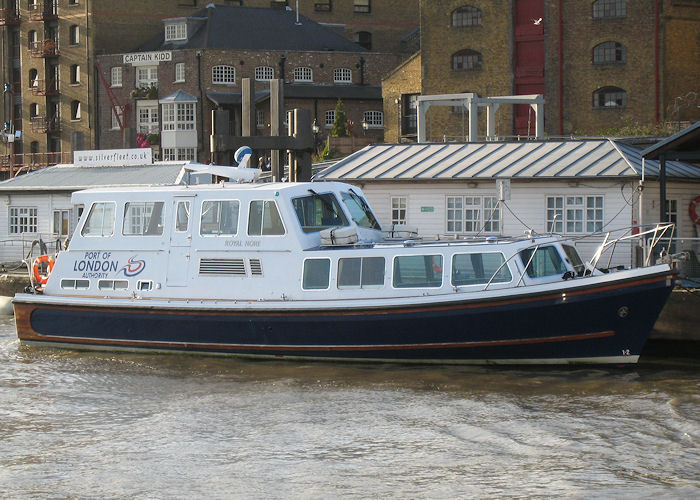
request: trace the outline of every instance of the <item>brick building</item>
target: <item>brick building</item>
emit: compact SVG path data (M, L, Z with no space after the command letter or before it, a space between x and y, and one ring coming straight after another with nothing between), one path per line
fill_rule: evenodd
M474 92L483 97L504 95L545 94L545 130L550 135L595 135L632 123L653 125L661 121L691 120L700 118L696 107L700 66L700 2L685 0L422 0L420 7L421 32L420 95ZM396 98L401 100L402 123L412 123L416 93L415 73L409 65L406 78L401 74L391 75L392 80L405 84L384 89L386 117L397 107ZM501 106L496 115L496 134L501 137L534 134L534 114L527 105ZM462 108L439 108L428 112L428 137L435 140L463 137L465 119ZM388 128L385 140L411 140L415 132L409 124L397 133ZM484 130L484 118L479 116L480 129Z
M341 99L349 119L355 123L354 133L382 139L384 127L380 83L383 76L400 62L400 55L371 52L307 18L290 11L261 8L210 6L188 17L164 19L160 34L130 53L98 56L96 60L109 82L97 89L99 116L97 126L99 148L137 147L146 138L164 160L208 160L212 109L230 110L232 132L241 134L241 78L255 80L257 135L269 135L269 81L276 78L284 81L285 108L309 108L319 129L318 143L325 137L334 120L337 101ZM367 131L359 125L365 121Z

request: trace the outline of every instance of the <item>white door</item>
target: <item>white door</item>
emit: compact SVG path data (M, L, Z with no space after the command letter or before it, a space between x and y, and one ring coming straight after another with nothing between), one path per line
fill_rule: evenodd
M194 204L194 196L187 196L175 197L171 212L172 219L166 285L171 286L186 286L189 275L191 255L192 225L193 227L192 211Z

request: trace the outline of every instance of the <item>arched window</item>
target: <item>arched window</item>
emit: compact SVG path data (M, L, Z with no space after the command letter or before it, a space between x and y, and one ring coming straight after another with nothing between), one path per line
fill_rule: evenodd
M70 83L73 84L79 84L80 82L80 65L71 65L70 70Z
M77 45L80 43L79 34L79 26L77 25L71 25L69 29L69 44L72 45Z
M80 120L81 118L81 105L80 101L74 100L72 101L71 102L71 120Z
M607 64L616 63L621 64L626 62L626 47L619 43L612 41L608 41L597 45L593 48L593 64Z
M294 69L294 82L313 82L313 72L312 68L308 67L298 67Z
M235 69L233 66L221 65L212 67L212 84L232 85L235 84Z
M608 87L603 87L597 90L593 93L593 107L598 109L621 108L626 106L627 102L627 95L625 90L621 88L612 86L606 86Z
M452 55L452 71L462 71L479 70L482 66L482 56L479 52L469 49L465 49Z
M34 88L38 87L38 70L33 68L29 70L29 86L30 88Z
M479 8L471 6L463 6L452 11L452 27L478 26L482 25L482 12Z
M334 83L352 83L352 71L347 68L336 68L333 73L334 77Z
M593 11L593 17L594 19L626 17L626 0L597 0L592 3Z
M267 66L260 66L255 68L254 76L255 74L255 80L260 81L269 81L274 79L274 68Z
M30 117L35 117L39 116L39 104L37 103L31 103L29 107L29 111Z
M361 31L354 34L354 42L359 45L371 51L372 45L372 33L365 31Z

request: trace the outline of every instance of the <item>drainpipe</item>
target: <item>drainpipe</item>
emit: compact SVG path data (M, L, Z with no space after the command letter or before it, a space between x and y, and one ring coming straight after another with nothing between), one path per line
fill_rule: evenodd
M285 66L286 56L285 54L281 54L278 62L280 78L282 81L282 83L284 83L285 77Z
M365 61L364 57L361 56L359 61L360 77L360 85L364 85L365 83Z
M563 37L562 31L563 27L562 14L562 0L558 0L558 5L558 116L559 135L563 135L563 56L563 49L562 45Z
M660 17L659 8L659 1L655 0L654 5L654 68L655 100L655 122L659 123L659 112L660 100L659 89L660 85L659 78L659 15Z
M204 121L204 103L202 86L201 71L201 50L197 50L196 53L197 61L197 65L198 87L200 104L199 123L199 143L203 151L205 147L204 142L204 129L203 125ZM198 161L201 161L201 158L198 158Z

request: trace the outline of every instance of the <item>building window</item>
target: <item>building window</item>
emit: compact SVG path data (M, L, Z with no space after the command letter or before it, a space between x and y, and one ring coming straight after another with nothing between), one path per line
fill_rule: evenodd
M223 65L218 66L214 66L212 69L212 84L227 85L235 85L235 69L233 66Z
M332 0L316 0L314 4L314 10L318 12L330 12L332 9Z
M627 95L625 90L617 87L604 87L593 92L593 107L598 109L621 108L626 106L627 100Z
M620 64L626 62L626 47L619 43L612 41L608 41L597 45L593 48L593 64L606 64L615 63Z
M174 81L177 83L185 82L185 63L176 63L175 65L174 76Z
M74 100L72 101L71 102L71 120L76 121L81 119L81 105L80 101Z
M180 23L166 24L165 27L165 42L170 41L187 40L187 26L185 22Z
M274 79L274 68L266 66L255 67L254 76L255 74L255 80L260 81L269 81Z
M196 161L195 148L162 148L162 161Z
M482 66L482 54L470 49L465 49L452 55L452 71L460 71L479 70Z
M496 233L500 232L501 226L501 210L496 197L492 196L447 196L447 216L446 225L448 233Z
M119 122L121 120L123 124L124 116L123 108L119 106L112 107L111 120L111 129L116 130L121 129ZM116 109L116 114L114 113Z
M335 110L327 110L325 113L325 127L330 129L333 125L335 121Z
M612 18L617 18L626 17L626 0L597 0L593 2L593 19Z
M69 236L70 216L70 210L53 210L53 224L52 233L60 237L65 237Z
M391 204L392 210L391 217L392 225L406 225L407 219L407 197L391 197Z
M31 30L29 31L28 32L28 39L29 49L31 50L38 39L37 37L37 33L35 30Z
M295 82L313 82L313 73L312 68L308 67L298 67L294 69L294 78Z
M370 0L354 0L354 7L353 11L356 13L370 13L371 11L371 5Z
M37 233L38 210L37 208L27 207L9 207L9 233L12 234L33 233Z
M148 106L138 106L138 116L137 131L140 133L155 134L159 133L158 105L150 105Z
M123 68L119 66L111 68L111 84L110 82L111 87L122 87Z
M259 128L265 128L266 124L265 119L265 115L264 110L260 109L256 109L256 127Z
M162 105L163 119L163 130L195 130L195 103L168 103Z
M452 26L455 27L478 26L482 25L482 11L478 8L471 6L464 6L456 9L452 12Z
M157 70L157 66L152 66L148 67L136 67L136 80L135 84L136 88L151 88L149 87L157 86L158 82Z
M417 126L418 100L419 94L406 94L401 96L402 112L401 135L408 136L417 134Z
M39 116L39 105L36 103L31 103L29 107L30 117L35 117Z
M75 85L80 83L80 66L78 65L71 65L70 70L70 83Z
M68 4L72 6L77 5L79 4L78 0L68 0Z
M38 86L38 70L36 69L30 69L29 72L29 84L30 88L37 88Z
M336 68L333 73L334 77L334 83L352 83L352 71L347 68Z
M79 36L79 26L75 25L71 25L69 29L69 44L72 45L77 45L80 43Z
M368 124L368 128L383 128L384 124L383 123L383 112L379 111L365 111L363 114L363 122L366 122Z
M557 233L577 233L602 231L603 225L603 196L554 196L546 198L546 231Z
M354 34L354 42L359 45L371 51L372 45L372 33L365 31L361 31Z

